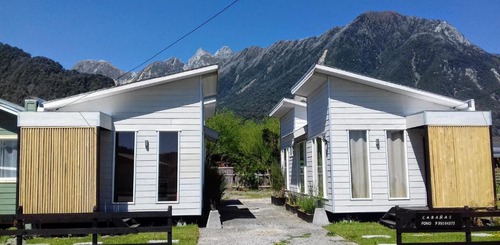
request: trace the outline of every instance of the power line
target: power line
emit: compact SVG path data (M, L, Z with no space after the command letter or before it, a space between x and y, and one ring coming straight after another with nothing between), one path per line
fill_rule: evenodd
M176 44L182 40L202 27L211 21L224 12L239 1L240 0L235 0L224 8L208 19L193 29L176 40L146 60L140 64L131 69L117 78L115 79L117 80L126 75L150 61L156 57Z
M118 77L114 80L117 80L141 66L145 64L153 59L179 42L202 27L211 21L231 7L239 1L240 0L236 0L231 3L202 23L179 38L146 60L140 64ZM60 107L55 110L59 110L59 109L70 105L84 98L93 93L94 92L90 92L72 101L65 105Z

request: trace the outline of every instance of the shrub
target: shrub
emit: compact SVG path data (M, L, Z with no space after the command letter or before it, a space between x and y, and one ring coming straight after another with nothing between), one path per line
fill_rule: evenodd
M203 200L204 208L207 209L211 208L213 210L218 207L226 189L226 184L224 176L218 172L217 168L206 166L205 169L205 178L204 185Z
M292 193L290 192L287 197L287 202L288 204L293 206L297 205L297 201L298 199L296 194L294 193Z
M307 195L299 197L298 200L298 205L299 205L301 210L302 210L306 213L310 214L314 214L314 212L317 206L318 202L319 199L315 197Z
M285 197L285 179L281 170L281 166L276 163L272 163L271 166L270 173L271 187L273 191L273 196L281 198Z

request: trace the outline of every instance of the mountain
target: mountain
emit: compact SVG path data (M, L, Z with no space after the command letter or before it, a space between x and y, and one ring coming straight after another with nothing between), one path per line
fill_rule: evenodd
M0 43L0 98L7 100L14 103L23 104L24 99L31 97L38 97L49 100L77 94L108 87L114 86L113 80L105 76L88 74L82 74L73 70L65 70L59 63L44 57L34 57L20 49L6 44Z
M174 57L167 60L163 62L154 62L142 70L133 80L137 81L168 75L176 73L183 71L184 64L177 58Z
M319 36L295 40L279 41L268 47L249 47L235 53L229 47L222 47L213 55L202 49L197 50L194 56L185 64L175 58L162 62L152 63L142 71L133 76L133 81L169 74L173 72L219 63L218 108L228 108L247 118L263 118L282 97L291 97L290 89L312 65L320 61L325 65L384 80L413 87L464 100L472 98L476 100L477 110L491 110L493 114L495 134L499 134L500 122L500 56L486 52L466 39L458 30L445 21L406 16L393 12L368 12L359 16L345 26L332 28Z
M135 73L129 73L125 74L125 72L117 68L110 63L106 61L102 60L97 61L93 60L81 60L74 66L70 69L77 71L81 73L92 74L97 74L105 76L114 79L116 84L120 84L125 83L132 80L136 75Z
M93 74L100 74L114 79L116 84L119 85L128 83L177 73L183 71L220 63L228 59L234 55L234 53L228 46L223 46L213 55L207 51L201 48L189 59L187 64L182 63L178 58L174 57L164 61L157 61L150 64L138 73L127 73L117 68L110 63L105 61L85 60L78 62L72 69L82 73Z
M296 83L312 64L316 63L325 52L324 61L325 65L396 83L413 87L460 99L476 99L477 110L492 110L496 132L500 127L500 102L500 58L486 52L469 41L452 26L444 21L405 16L392 12L369 12L359 16L346 26L332 28L320 36L290 41L280 41L267 48L250 47L239 52L220 65L218 105L231 109L244 116L258 118L263 116L283 97L291 97L290 88Z

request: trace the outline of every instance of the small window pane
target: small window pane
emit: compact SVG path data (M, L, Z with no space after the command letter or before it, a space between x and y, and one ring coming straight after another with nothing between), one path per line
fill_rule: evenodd
M366 131L362 130L358 130L354 131L349 131L349 143L350 157L351 179L351 186L352 198L370 198L369 181L368 162L367 139L366 135Z
M178 132L159 132L159 164L158 191L158 201L177 201L177 197L178 191L177 192L178 174Z
M0 140L0 178L15 178L16 176L17 170L16 172L17 166L17 140Z
M299 145L299 159L300 183L300 191L303 193L305 193L305 185L304 178L306 162L305 151L305 144L304 142L300 142Z
M135 153L134 151L135 147L135 132L116 132L115 160L114 177L114 202L133 202L134 171Z
M407 170L407 166L405 156L405 150L404 131L387 131L387 142L388 146L387 150L388 154L389 184L390 198L408 198L408 187Z
M323 170L323 143L321 138L316 138L316 155L317 169L316 174L317 172L318 190L318 196L323 196Z

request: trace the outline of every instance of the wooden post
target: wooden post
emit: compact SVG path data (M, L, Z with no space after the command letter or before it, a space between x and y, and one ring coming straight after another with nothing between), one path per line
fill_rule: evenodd
M24 227L23 220L19 218L20 217L18 216L23 214L23 208L22 206L18 206L16 214L16 229L20 230L25 228ZM18 245L22 245L23 238L22 234L18 234L20 235L16 235L16 244Z
M473 220L472 213L472 209L467 206L464 207L466 215L465 227L465 231L466 243L471 244L472 242L471 236L472 218Z
M92 233L92 243L93 245L97 245L98 243L98 234L96 233ZM97 228L97 216L94 216L92 222L92 226L93 228ZM97 210L97 206L94 206L93 211L94 215L96 214L98 209Z
M168 212L167 225L169 228L167 235L167 241L169 245L173 244L172 243L172 228L173 230L172 223L172 206L168 206Z
M397 243L398 245L402 244L402 235L401 230L402 226L401 221L400 210L399 205L397 205L395 206L396 224L396 233Z

